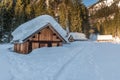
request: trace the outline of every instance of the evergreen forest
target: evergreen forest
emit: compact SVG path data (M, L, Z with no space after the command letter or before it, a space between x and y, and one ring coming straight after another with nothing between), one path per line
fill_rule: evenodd
M109 6L102 5L100 6L101 8L100 9L95 11L90 15L91 23L91 27L94 28L95 28L96 32L94 33L98 33L102 35L102 34L111 35L114 37L120 37L120 8L117 4L119 3L119 0L114 0L114 3ZM104 0L100 0L100 2L102 1ZM88 8L90 9L93 7Z
M82 0L1 0L0 3L0 36L0 41L9 42L12 38L11 33L20 25L38 16L46 14L53 16L60 24L65 30L67 26L71 32L82 32L88 35L89 33L89 29L88 12L87 8L82 2Z
M93 12L90 12L90 9L94 8L95 5L105 0L100 0L96 3L92 5L89 7L87 7L84 5L82 0L0 0L0 42L10 42L12 38L11 34L17 27L26 22L34 18L45 14L50 15L55 18L58 23L65 29L69 28L69 31L72 32L80 32L85 33L88 38L91 33L107 34L111 34L111 35L120 37L120 7L117 5L115 4L119 3L119 0L114 0L114 3L109 6L103 6L105 5L100 6L99 5L100 9L96 10L93 9Z

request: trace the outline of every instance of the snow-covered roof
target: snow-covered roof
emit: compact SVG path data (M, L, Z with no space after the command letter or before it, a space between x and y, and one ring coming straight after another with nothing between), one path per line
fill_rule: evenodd
M82 33L75 32L71 32L70 34L73 38L75 40L87 40L86 35Z
M52 17L48 15L43 15L38 17L37 17L19 26L16 30L12 32L13 38L14 39L10 42L12 42L16 41L22 43L24 39L25 39L30 36L30 35L34 33L38 30L43 28L44 27L46 26L44 25L51 24L53 28L57 31L64 40L68 42L68 38L66 36L66 31L57 23L59 22L55 22L57 21Z

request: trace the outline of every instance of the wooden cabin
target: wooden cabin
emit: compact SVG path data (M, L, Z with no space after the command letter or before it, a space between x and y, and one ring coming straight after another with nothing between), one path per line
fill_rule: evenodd
M30 21L22 25L12 33L13 37L12 43L13 41L14 45L14 51L20 53L25 54L29 53L34 49L44 47L49 47L62 46L63 43L67 43L68 42L66 36L65 38L66 34L66 33L64 29L62 29L62 28L51 16L47 15L43 15ZM39 23L35 23L38 21L39 21ZM29 26L33 26L34 27L29 27ZM24 29L28 29L29 30L24 30ZM37 25L37 29L35 28ZM21 32L23 32L23 33L19 33ZM22 31L27 31L25 32ZM35 25L32 25L33 24Z

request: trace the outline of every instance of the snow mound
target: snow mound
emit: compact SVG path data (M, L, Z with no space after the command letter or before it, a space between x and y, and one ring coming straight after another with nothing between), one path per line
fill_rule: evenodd
M87 40L86 35L82 33L75 32L71 32L70 34L73 38L75 40Z

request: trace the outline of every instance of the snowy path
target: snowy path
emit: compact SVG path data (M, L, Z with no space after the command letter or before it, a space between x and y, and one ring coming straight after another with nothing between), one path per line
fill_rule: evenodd
M53 80L58 80L59 77L61 74L64 73L64 71L68 67L70 63L71 64L72 61L74 60L76 57L80 55L81 56L80 53L84 49L84 47L82 49L79 49L79 47L72 51L73 54L74 54L59 70L55 75ZM76 52L75 55L74 52ZM77 52L76 51L77 51Z
M95 68L95 66L98 66L92 62L94 61L92 57L91 58L92 54L95 50L91 47L89 46L88 48L88 45L84 45L83 49L81 50L78 49L77 55L74 56L74 59L73 57L70 63L69 61L69 65L68 63L64 68L59 71L62 72L58 74L58 76L53 80L62 80L60 79L65 80L79 80L77 79L82 80L90 80L88 79L95 80L101 80L97 77L94 77L98 75L96 75L96 71L99 73L98 69ZM91 72L93 73L88 73ZM71 77L68 77L69 76Z

